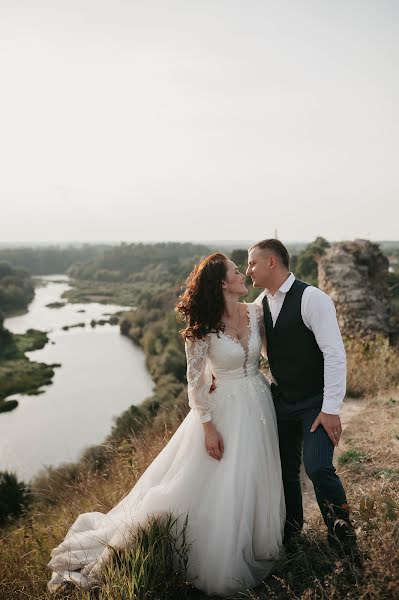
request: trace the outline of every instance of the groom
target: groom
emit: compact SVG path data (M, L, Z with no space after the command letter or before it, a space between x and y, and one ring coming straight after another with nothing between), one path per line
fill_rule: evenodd
M283 480L286 504L285 543L303 528L303 511L300 478L302 455L305 469L314 486L317 501L328 530L328 539L331 546L350 554L355 547L355 535L350 521L347 501L344 489L332 463L334 447L338 445L342 430L339 414L346 387L346 357L333 303L329 296L317 288L295 278L289 269L289 254L284 245L277 239L268 239L257 243L249 249L247 275L251 277L254 287L265 289L255 301L263 305L268 360L274 381L271 386L277 417Z

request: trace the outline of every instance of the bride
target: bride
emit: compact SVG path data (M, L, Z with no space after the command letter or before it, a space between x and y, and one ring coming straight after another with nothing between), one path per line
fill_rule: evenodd
M54 571L48 587L53 593L67 580L87 589L101 581L101 567L109 560L113 548L128 547L134 527L145 523L149 516L170 512L178 516L188 514L188 536L191 541L187 578L194 586L208 594L227 596L238 592L244 585L253 587L269 573L281 550L285 511L274 407L268 383L258 369L263 336L261 307L237 302L248 291L244 284L245 277L224 254L214 253L201 261L190 274L176 309L187 321L187 326L182 333L185 340L189 404L192 409L169 442L126 496L107 514L97 512L81 514L72 526L61 544L52 551L49 567ZM213 373L216 380L216 389L210 393Z

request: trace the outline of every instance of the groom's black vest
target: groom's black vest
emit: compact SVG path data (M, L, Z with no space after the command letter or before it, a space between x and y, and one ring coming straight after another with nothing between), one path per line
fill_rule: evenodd
M304 408L321 404L324 382L324 358L313 333L303 322L301 314L301 303L303 292L309 284L296 279L286 295L274 327L266 295L263 302L268 358L271 372L277 384L277 388L272 386L277 410L277 404L284 405L289 412L291 407Z

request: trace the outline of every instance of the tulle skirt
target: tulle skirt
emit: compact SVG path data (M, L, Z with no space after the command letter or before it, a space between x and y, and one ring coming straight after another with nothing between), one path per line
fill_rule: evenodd
M64 581L71 581L87 590L100 581L101 568L108 560L113 548L127 548L132 542L132 533L137 526L145 524L149 516L171 513L177 516L188 516L187 537L190 544L187 579L196 587L208 594L227 596L235 593L244 586L253 587L268 574L281 551L285 512L275 413L269 385L260 372L254 375L232 380L218 381L218 387L212 395L212 419L224 441L224 456L220 462L210 457L205 449L203 428L197 411L191 410L169 442L147 469L130 492L107 514L96 512L81 514L72 526L61 544L52 551L49 567L54 571L47 588L54 592Z

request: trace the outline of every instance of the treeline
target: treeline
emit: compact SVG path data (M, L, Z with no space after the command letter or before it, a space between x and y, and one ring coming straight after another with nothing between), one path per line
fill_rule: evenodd
M84 263L74 264L68 271L68 275L77 279L116 282L124 281L137 282L146 282L167 283L177 280L184 270L189 270L193 257L209 254L209 248L203 245L187 243L170 243L140 244L123 244L109 249L92 260Z
M34 247L10 248L4 248L0 249L0 261L6 261L15 267L22 267L28 269L32 275L40 275L63 274L74 263L90 260L109 249L109 246L104 244L98 245L84 244L80 246L71 245L66 247L56 246Z
M7 314L17 310L24 310L34 297L34 286L28 270L23 267L13 267L8 261L0 260L0 312Z

